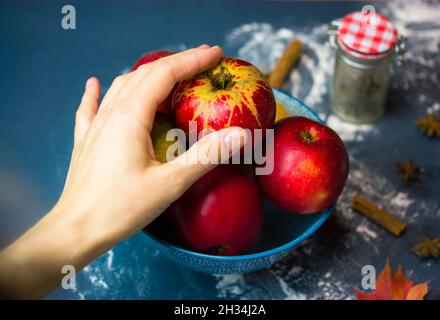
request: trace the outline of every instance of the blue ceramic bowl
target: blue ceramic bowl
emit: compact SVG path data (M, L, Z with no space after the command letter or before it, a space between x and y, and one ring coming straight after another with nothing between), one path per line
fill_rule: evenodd
M289 214L267 202L264 202L265 218L263 230L259 242L248 254L236 256L220 256L205 254L182 248L168 242L164 241L145 231L148 240L156 249L168 258L180 265L202 272L214 274L226 274L243 273L265 268L287 255L299 244L312 234L326 221L333 209L333 206L320 213L305 215L301 215ZM289 95L278 90L274 89L275 98L284 106L291 115L304 116L320 122L322 122L318 115L301 101Z

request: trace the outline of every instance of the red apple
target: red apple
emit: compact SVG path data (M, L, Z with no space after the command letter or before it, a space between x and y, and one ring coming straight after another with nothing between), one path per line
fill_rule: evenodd
M306 214L321 211L335 202L342 191L348 175L349 163L347 152L343 143L337 134L326 126L304 117L289 117L278 122L275 127L274 138L274 152L272 156L268 154L268 159L273 159L274 163L273 172L267 175L258 175L257 179L265 196L276 205L290 212Z
M272 90L260 71L253 65L243 60L232 58L222 58L219 64L213 68L196 76L189 80L183 81L178 85L173 95L173 107L175 111L176 125L188 133L189 121L196 121L198 134L203 129L219 130L227 127L238 126L251 129L260 129L273 128L276 110L276 104Z
M152 51L144 55L136 61L131 70L131 71L135 71L136 70L142 65L150 63L167 56L173 55L175 52L164 50L155 50L157 51ZM167 114L171 113L170 112L171 101L172 93L167 97L167 99L160 104L157 109L160 112Z
M132 71L133 71L137 70L140 66L148 63L153 62L161 58L172 55L176 52L174 52L166 50L155 50L157 51L152 51L143 55L141 58L139 58L133 66L131 70Z
M263 220L263 211L261 195L256 182L237 166L229 165L220 165L202 177L180 198L170 206L168 215L176 232L190 249L211 254L224 255L236 255L244 252L255 244L262 228Z

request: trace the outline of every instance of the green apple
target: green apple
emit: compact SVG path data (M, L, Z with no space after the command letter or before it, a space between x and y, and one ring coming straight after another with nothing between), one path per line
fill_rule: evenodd
M168 150L173 144L184 143L181 141L177 141L177 137L173 140L167 141L166 137L168 132L174 128L174 124L170 118L164 114L160 113L156 113L154 122L151 134L152 141L155 153L156 160L157 160L163 163L168 161L166 155ZM172 147L175 151L176 156L178 151L177 147Z

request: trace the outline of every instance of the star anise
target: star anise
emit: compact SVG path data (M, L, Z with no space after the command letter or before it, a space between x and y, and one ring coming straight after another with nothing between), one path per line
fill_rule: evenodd
M402 176L405 186L407 186L410 181L420 181L420 179L418 175L420 172L420 167L411 160L408 160L403 163L397 162L396 161L396 165L398 169Z
M435 137L440 138L440 118L436 117L435 115L431 113L424 117L419 117L416 122L418 127L419 127L420 131L427 135L430 138Z
M427 258L429 257L438 258L440 255L440 238L431 238L423 237L421 242L419 243L410 250L414 252L414 253L421 257Z

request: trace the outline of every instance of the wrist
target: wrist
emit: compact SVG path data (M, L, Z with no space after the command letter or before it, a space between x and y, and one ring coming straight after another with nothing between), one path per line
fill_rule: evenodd
M62 238L61 242L65 250L65 255L63 258L66 262L66 264L70 264L79 269L81 269L113 246L113 243L107 239L106 235L95 220L92 210L87 209L76 206L60 200L49 213L47 216L47 224L52 226L53 231L48 233L53 235L53 239Z
M38 298L59 285L63 276L62 269L65 265L72 265L78 271L106 250L103 242L95 238L94 234L89 232L89 226L77 212L72 211L72 207L65 206L60 202L33 227L17 240L0 253L0 289L2 293L11 298Z

